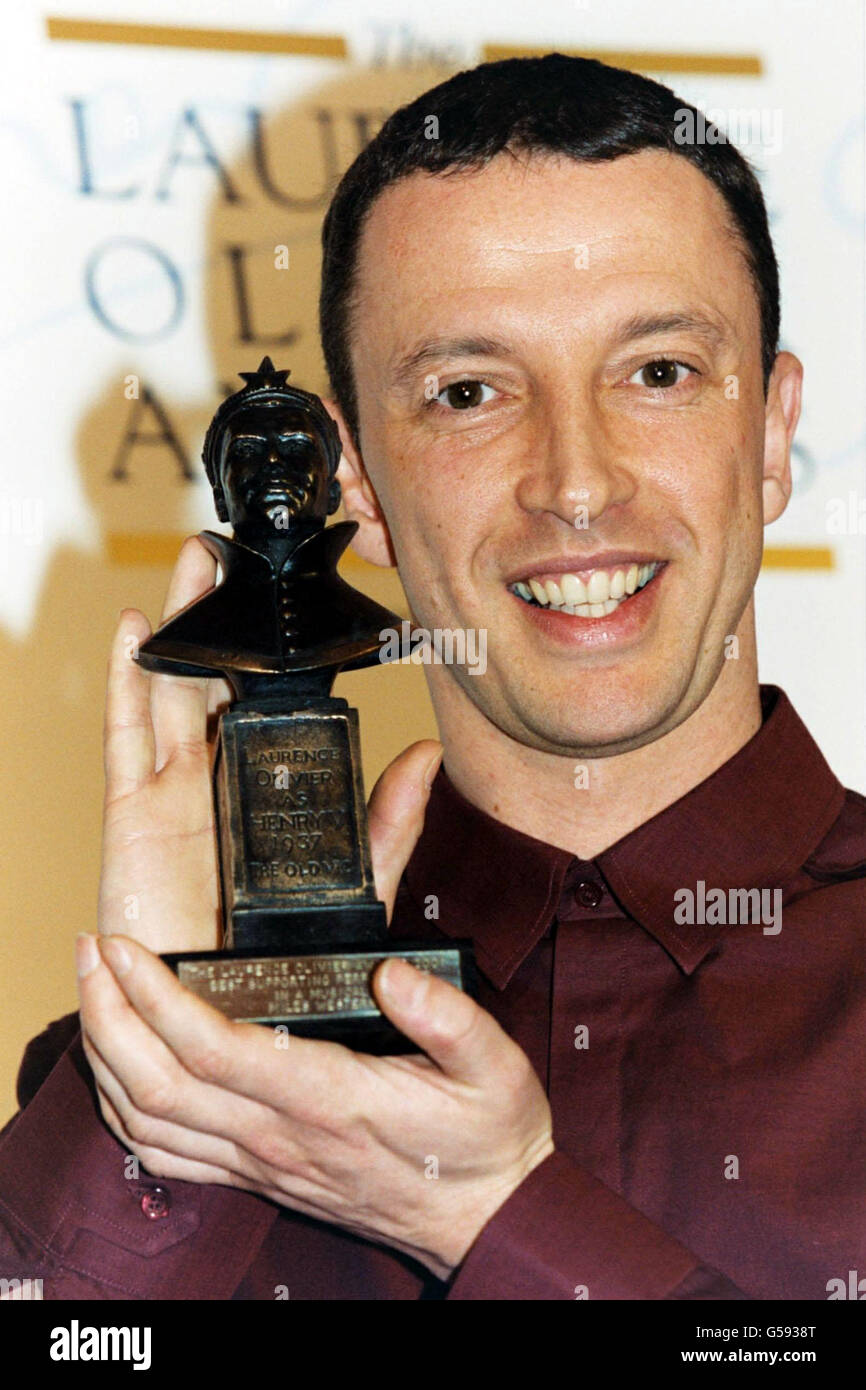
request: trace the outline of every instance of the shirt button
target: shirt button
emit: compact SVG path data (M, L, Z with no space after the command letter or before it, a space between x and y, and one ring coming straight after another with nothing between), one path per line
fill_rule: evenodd
M577 884L574 893L576 901L582 906L595 909L600 903L603 896L603 890L599 884L592 880L584 880Z
M142 1212L148 1219L157 1220L167 1217L171 1207L171 1196L169 1191L165 1188L157 1186L150 1189L142 1195L140 1202Z

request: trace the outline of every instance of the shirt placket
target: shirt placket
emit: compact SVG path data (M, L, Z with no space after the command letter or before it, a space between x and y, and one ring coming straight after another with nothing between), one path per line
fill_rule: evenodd
M600 871L591 863L581 863L567 875L554 925L551 1020L549 1046L549 1097L554 1119L555 1145L618 1190L622 1177L620 1160L624 1034L627 934L629 922L614 899Z

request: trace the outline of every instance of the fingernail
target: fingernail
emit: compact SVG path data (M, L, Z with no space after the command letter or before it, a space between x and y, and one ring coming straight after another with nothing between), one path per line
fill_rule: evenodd
M100 964L100 956L95 936L81 932L76 938L76 965L78 977L83 978L92 972Z
M444 749L440 747L438 752L428 765L425 771L424 778L424 782L425 788L429 790L431 787L443 758Z
M381 969L378 978L379 985L387 996L396 1004L406 1009L412 1009L419 1003L427 984L427 977L400 958L389 958Z
M103 937L100 943L100 950L103 958L115 975L122 976L129 972L132 966L131 956L123 943L115 938L109 937Z

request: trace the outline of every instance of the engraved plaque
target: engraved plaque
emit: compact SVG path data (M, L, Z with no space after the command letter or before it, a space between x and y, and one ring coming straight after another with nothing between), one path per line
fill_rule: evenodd
M365 810L355 772L357 752L357 714L338 700L327 700L308 712L266 716L237 709L223 718L220 763L216 770L217 795L223 821L229 822L231 805L241 808L224 863L224 892L232 909L249 903L299 905L328 903L338 893L341 901L374 896L367 838L361 828Z
M187 959L178 966L178 978L187 987L235 1020L273 1023L280 1020L289 1024L328 1018L382 1017L370 990L370 979L386 953L378 952L272 957L223 958L198 961ZM459 987L461 982L459 961L456 950L400 950L396 947L393 952L422 970L434 973Z
M254 724L244 747L240 769L244 858L253 884L263 893L303 892L337 884L347 888L360 885L362 874L353 809L347 732L344 719L298 716L290 722L261 720Z

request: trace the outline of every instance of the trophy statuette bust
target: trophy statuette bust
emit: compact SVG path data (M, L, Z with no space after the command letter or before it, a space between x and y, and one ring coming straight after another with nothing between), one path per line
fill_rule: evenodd
M237 698L220 717L214 779L224 932L222 950L165 956L182 983L232 1018L284 1026L291 1033L340 1041L359 1051L404 1052L410 1045L379 1011L369 985L378 962L393 954L470 990L474 976L471 948L464 942L405 944L388 937L385 909L373 881L360 758L357 711L329 693L338 671L379 664L384 631L401 631L401 618L350 586L337 573L337 562L358 527L353 521L325 527L341 498L336 475L341 449L338 428L317 395L292 386L265 356L257 372L240 373L246 385L221 403L204 437L203 460L220 520L233 524L233 538L206 530L198 537L219 563L223 577L214 589L176 614L140 645L137 659L145 669L181 676L225 677Z

